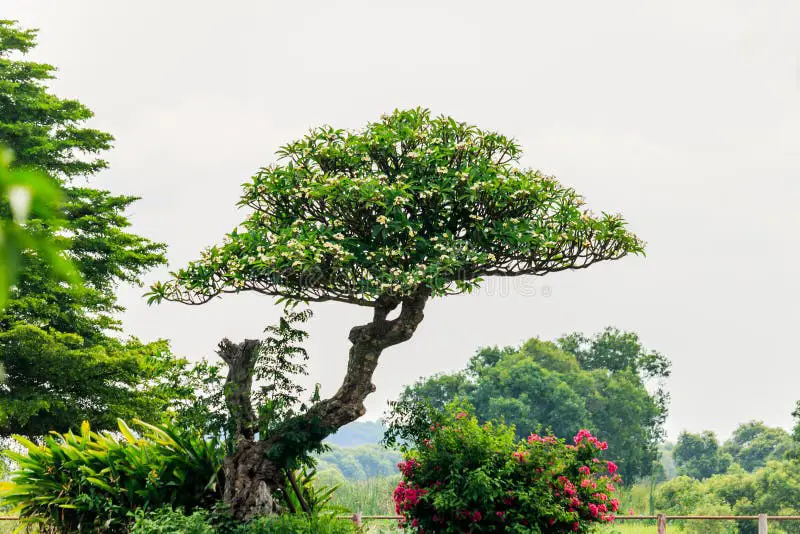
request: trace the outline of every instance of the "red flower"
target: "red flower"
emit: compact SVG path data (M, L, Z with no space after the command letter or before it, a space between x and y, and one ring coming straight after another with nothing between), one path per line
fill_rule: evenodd
M608 460L607 464L608 472L613 475L618 470L618 466L613 462Z

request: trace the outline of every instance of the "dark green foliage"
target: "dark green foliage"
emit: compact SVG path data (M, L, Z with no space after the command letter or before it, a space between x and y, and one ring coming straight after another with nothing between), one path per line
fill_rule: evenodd
M188 396L180 396L172 401L170 409L170 417L177 425L197 431L204 435L211 435L224 438L229 449L231 447L230 438L232 434L231 418L225 406L223 391L224 385L224 378L221 367L216 364L212 364L205 360L201 360L193 365L187 367L181 375L181 386L192 394Z
M113 293L118 283L136 283L145 271L164 262L164 246L129 232L125 211L136 199L85 186L79 187L71 184L74 177L89 177L107 166L97 155L111 146L111 135L84 126L93 113L77 101L61 99L48 92L47 83L53 77L54 67L17 58L35 46L36 31L20 29L14 22L0 20L0 145L6 145L16 153L12 169L33 168L49 173L63 188L63 220L58 227L32 213L27 225L40 239L55 242L75 265L84 284L60 284L58 267L39 254L23 253L19 267L19 277L10 292L6 307L0 313L0 328L4 333L4 342L19 347L16 352L1 351L0 356L10 375L0 392L0 436L14 432L34 436L53 428L65 430L80 422L84 412L99 412L123 406L116 398L136 397L134 390L150 391L153 372L141 354L161 352L162 366L170 356L163 341L145 348L136 340L124 344L108 335L108 329L121 329L115 313L121 310ZM62 367L66 349L60 348L41 353L26 342L34 332L17 326L35 327L51 348L69 339L69 350L80 350L82 362L77 370ZM98 428L110 428L116 416L130 416L131 408L107 414L95 423ZM88 386L77 380L79 369L91 370L91 376L104 378ZM85 391L96 386L89 398ZM153 413L137 414L152 417Z
M119 441L109 433L99 434L91 431L88 423L84 423L79 434L54 434L45 438L41 447L19 436L15 439L27 449L27 455L6 451L6 455L18 464L10 483L4 483L1 495L22 517L33 523L44 522L62 532L93 531L99 528L118 528L127 522L129 512L139 509L154 509L166 505L190 509L204 504L209 506L218 498L217 479L224 455L220 442L165 425L153 426L137 421L142 435L137 435L120 420L119 431L125 440Z
M166 507L152 512L136 512L135 521L130 530L130 534L296 534L347 534L357 532L350 521L336 519L326 516L299 514L285 514L280 516L259 518L245 524L227 523L220 524L217 517L203 510L196 510L189 515Z
M308 516L304 514L285 514L277 517L264 517L256 519L241 529L241 534L286 534L290 533L305 534L349 534L357 531L351 521L336 519L329 516L320 515Z
M55 67L46 64L10 59L15 53L25 54L35 47L37 30L21 30L14 21L0 20L0 142L13 149L19 160L25 164L37 167L51 174L69 177L93 174L107 166L106 162L93 156L110 147L113 136L81 125L94 115L89 109L77 101L61 99L49 93L45 84L54 77ZM92 157L87 159L80 156L88 154Z
M148 512L139 508L133 515L134 521L130 529L130 534L172 534L176 533L187 534L216 534L218 530L211 523L208 512L204 510L197 510L187 516L180 510L175 510L168 507Z
M7 382L0 389L0 431L4 435L15 434L42 436L52 430L63 432L76 429L80 421L90 421L98 429L116 428L116 417L140 418L153 422L161 421L174 407L181 397L190 403L195 393L183 379L187 362L173 358L165 341L144 344L134 339L124 342L109 337L95 344L73 333L65 333L20 323L0 333L0 346Z
M56 182L40 171L11 167L13 160L13 151L0 144L0 311L7 303L9 288L18 283L20 267L26 255L34 255L51 268L60 280L73 284L79 281L74 268L64 256L60 247L61 241L41 231L43 225L49 228L57 228L61 226L61 208L62 194Z
M723 446L721 450L731 455L733 462L737 463L744 469L751 472L766 465L769 460L782 460L792 447L792 438L783 428L769 428L761 420L740 424Z
M662 438L668 398L661 382L669 373L669 362L661 355L644 349L635 335L609 328L591 339L577 333L562 337L556 344L533 338L518 348L483 348L471 359L466 370L450 375L437 375L407 388L400 400L425 401L438 410L455 398L465 398L471 403L482 420L501 419L516 426L520 438L529 429L546 428L564 439L587 427L599 435L606 436L617 457L621 472L629 482L649 475L658 456L657 447ZM653 380L657 391L652 394L647 389ZM404 425L425 424L408 420Z
M698 434L684 432L680 434L673 452L673 456L679 474L685 475L697 479L705 479L715 474L724 473L732 463L732 457L720 447L715 434L709 430Z

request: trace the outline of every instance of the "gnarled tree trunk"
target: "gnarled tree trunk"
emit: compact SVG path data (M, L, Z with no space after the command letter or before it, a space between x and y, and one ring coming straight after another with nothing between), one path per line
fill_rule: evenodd
M277 493L283 489L283 477L280 469L267 460L266 453L270 447L266 442L254 441L256 418L251 401L253 375L260 348L260 342L256 340L246 340L241 343L234 343L224 338L219 344L217 354L229 365L224 390L225 401L235 427L234 442L235 446L234 453L226 457L223 464L224 480L223 500L230 508L235 518L241 520L248 520L259 515L268 515L281 512Z
M349 336L351 343L347 373L341 386L333 396L316 404L304 414L295 417L286 422L274 433L257 442L252 439L255 419L250 401L253 368L258 352L258 341L249 340L237 345L225 339L220 345L219 355L229 364L228 383L226 387L226 400L234 415L238 433L235 453L224 460L225 482L224 499L236 519L245 520L260 515L280 512L277 493L284 490L282 471L268 456L273 447L279 446L287 433L305 432L305 443L319 442L342 426L359 418L366 412L364 401L375 389L372 378L382 350L410 339L423 318L423 310L430 293L429 288L421 287L412 296L401 298L385 295L378 298L374 304L373 320L368 324L352 327ZM386 318L397 306L402 306L398 316L390 320Z

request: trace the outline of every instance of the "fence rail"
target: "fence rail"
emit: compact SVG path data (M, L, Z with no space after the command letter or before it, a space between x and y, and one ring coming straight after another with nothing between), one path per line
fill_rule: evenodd
M656 521L657 534L666 534L667 530L667 521L678 520L697 520L701 521L712 520L758 521L758 534L768 534L768 521L800 521L800 515L792 516L773 516L764 514L745 516L712 516L690 515L673 515L659 514L657 515L634 515L616 516L615 521L643 520ZM361 526L363 521L376 520L400 520L404 516L378 515L369 516L359 513L349 516L337 516L340 519L353 521L356 525Z
M690 515L671 515L659 514L657 515L625 515L616 517L615 521L643 520L648 521L656 521L657 534L667 534L667 521L678 520L698 520L703 521L712 520L758 521L758 534L768 534L768 521L800 521L800 515L790 516L775 516L764 514L745 516L712 516ZM338 516L339 519L352 521L361 527L363 521L378 520L400 520L403 516L381 515L365 515L359 513L349 516ZM17 521L20 517L10 516L0 516L0 521Z

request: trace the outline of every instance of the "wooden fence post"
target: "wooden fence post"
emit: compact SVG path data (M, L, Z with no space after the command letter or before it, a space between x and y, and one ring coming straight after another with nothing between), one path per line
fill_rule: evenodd
M767 514L759 514L758 519L758 534L768 534L768 529Z
M666 534L666 515L660 512L657 516L657 533L660 534Z

